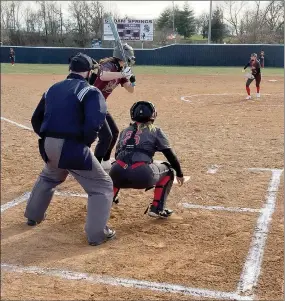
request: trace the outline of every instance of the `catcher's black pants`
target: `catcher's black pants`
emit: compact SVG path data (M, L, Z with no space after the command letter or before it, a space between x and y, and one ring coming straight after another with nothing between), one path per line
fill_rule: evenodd
M108 112L104 123L98 134L99 141L98 142L96 146L94 154L100 163L102 160L107 161L110 159L111 153L116 143L119 134L119 130L113 118L109 112Z
M154 198L152 204L159 211L163 211L166 201L167 197L172 187L174 179L174 173L168 164L164 163L153 163L137 162L131 165L128 165L118 159L112 166L109 174L112 179L114 187L114 198L115 200L118 193L121 188L146 189L154 187Z

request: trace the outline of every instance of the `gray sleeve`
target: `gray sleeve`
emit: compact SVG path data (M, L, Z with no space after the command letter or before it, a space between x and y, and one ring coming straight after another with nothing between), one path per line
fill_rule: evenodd
M159 128L157 128L156 131L156 144L157 151L160 151L171 148L170 147L170 144L168 139L165 133Z

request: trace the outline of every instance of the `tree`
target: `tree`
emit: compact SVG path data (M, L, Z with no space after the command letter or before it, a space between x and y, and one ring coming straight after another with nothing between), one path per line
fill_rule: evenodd
M186 37L189 37L195 33L195 19L194 15L193 10L191 10L187 2L185 2L184 5L183 10L180 10L176 5L174 8L174 17L175 29L179 35ZM158 29L166 32L169 34L173 32L173 9L169 8L166 8L161 14L158 19L157 24Z
M225 36L225 25L223 21L223 13L221 8L216 8L213 13L212 19L211 22L211 40L214 42L218 43L222 43L223 39Z
M191 37L195 32L195 19L193 10L191 10L187 1L184 4L183 10L178 11L178 19L176 23L177 31L178 33L186 38Z
M198 33L202 34L203 38L204 39L208 37L208 32L209 18L209 14L205 13L202 13L199 18L198 18L196 22L198 28Z

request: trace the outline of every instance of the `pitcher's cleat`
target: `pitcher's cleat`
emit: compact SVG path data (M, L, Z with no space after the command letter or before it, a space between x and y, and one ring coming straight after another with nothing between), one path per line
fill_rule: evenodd
M101 165L105 171L110 171L110 170L112 166L111 160L103 161L102 159Z
M252 99L252 98L249 94L246 98L246 100L248 100Z
M108 227L107 226L104 230L105 235L105 239L102 241L98 243L93 242L89 242L89 245L92 246L97 246L103 243L113 239L116 237L116 231L111 229Z
M257 93L256 96L256 98L260 98L261 97L260 93Z

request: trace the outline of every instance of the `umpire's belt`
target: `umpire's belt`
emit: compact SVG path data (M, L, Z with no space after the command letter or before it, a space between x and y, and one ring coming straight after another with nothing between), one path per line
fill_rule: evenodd
M129 165L124 162L120 160L116 160L116 163L122 167L122 168L126 169L130 167L132 168L130 169L134 169L138 167L147 164L144 162L137 162L131 165Z

